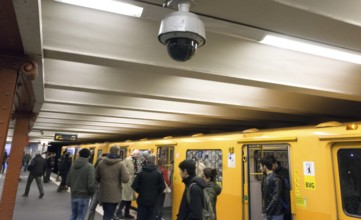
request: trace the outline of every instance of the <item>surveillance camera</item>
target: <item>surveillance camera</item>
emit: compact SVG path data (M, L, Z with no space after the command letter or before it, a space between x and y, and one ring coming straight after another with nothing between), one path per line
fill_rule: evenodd
M163 44L167 46L168 53L170 57L177 61L186 61L190 59L194 54L198 48L204 45L206 41L205 36L205 30L204 25L197 15L189 12L189 3L184 2L179 5L179 11L173 12L168 15L162 20L158 37L159 41Z

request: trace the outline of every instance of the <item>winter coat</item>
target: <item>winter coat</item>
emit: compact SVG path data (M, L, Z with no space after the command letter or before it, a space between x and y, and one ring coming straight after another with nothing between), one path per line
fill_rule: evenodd
M86 198L91 196L95 193L96 189L95 176L95 171L93 166L89 163L87 158L79 157L74 163L71 167L69 172L67 176L67 182L66 180L67 186L71 187L71 196L75 198Z
M283 209L281 201L283 189L282 182L280 178L276 173L272 172L265 177L263 182L262 183L262 213L266 214L266 216L270 216L279 215L283 214Z
M154 165L146 165L142 167L142 171L137 175L131 186L139 195L138 194L137 202L139 206L148 207L154 207L156 204L160 195L162 194L166 186L164 181L163 176Z
M36 155L32 160L28 168L30 170L30 174L34 176L34 177L38 177L43 175L46 169L46 160L40 155Z
M99 198L100 202L111 203L119 203L122 199L121 200L122 190L122 183L127 183L129 180L129 175L122 160L118 156L110 153L107 157L100 161L96 169L96 181L100 183L99 186Z
M202 218L202 213L203 193L203 189L206 186L204 180L200 178L192 176L190 176L184 179L183 180L183 184L184 183L186 187L183 193L183 194L177 217L177 220L201 220ZM188 205L187 196L187 192L191 183L197 183L191 187L190 190L190 200Z
M130 157L125 158L123 162L127 171L129 175L129 182L125 183L122 183L122 194L121 199L124 201L131 201L136 199L134 191L131 186L134 180L136 172L135 174L135 170L134 163L132 156L128 156Z
M26 154L23 156L22 163L24 164L28 164L30 162L31 158L30 154Z
M67 175L68 171L69 172L72 162L72 161L69 155L66 154L61 160L59 164L59 174L62 175Z
M217 183L213 182L208 182L207 184L206 182L206 187L205 189L207 192L210 199L211 204L215 214L216 214L216 210L217 196L221 193L222 189Z

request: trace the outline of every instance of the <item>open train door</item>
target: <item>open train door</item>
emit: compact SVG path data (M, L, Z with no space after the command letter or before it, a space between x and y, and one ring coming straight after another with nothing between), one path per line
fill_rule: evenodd
M262 211L262 197L261 186L262 182L263 174L260 170L260 166L259 166L261 158L267 155L272 155L281 163L282 167L289 169L289 144L279 143L281 144L251 144L243 145L242 149L243 165L243 214L243 220L263 220Z
M242 150L243 156L242 154L243 160L243 214L243 220L261 220L262 218L261 212L262 210L261 184L262 176L263 176L261 172L257 172L257 165L253 159L256 152L260 152L263 156L263 149L262 145L244 145Z
M169 184L169 186L171 189L171 193L166 193L163 209L163 213L172 213L173 195L172 193L173 191L172 185L173 186L174 157L174 146L176 145L168 144L166 145L157 145L157 159L160 160L167 170L168 171L166 176Z
M333 161L334 175L336 188L337 208L337 219L342 220L352 220L361 218L361 172L359 171L361 166L361 142L355 142L351 143L338 143L333 145L332 149Z

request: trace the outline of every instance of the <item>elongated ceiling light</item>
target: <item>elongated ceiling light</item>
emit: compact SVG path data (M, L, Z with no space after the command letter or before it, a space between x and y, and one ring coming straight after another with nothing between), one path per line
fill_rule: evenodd
M292 50L305 53L321 56L325 57L339 60L359 64L361 64L361 55L340 49L335 49L324 46L317 45L309 42L280 37L272 35L266 35L261 42L261 43L278 47Z
M142 15L143 9L144 8L140 7L126 3L121 2L112 0L56 0L54 1L75 5L90 8L105 11L124 15L136 17L140 17Z

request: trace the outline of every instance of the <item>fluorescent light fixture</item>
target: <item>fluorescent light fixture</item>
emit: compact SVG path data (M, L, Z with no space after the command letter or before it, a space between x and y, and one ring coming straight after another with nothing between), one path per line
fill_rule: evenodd
M339 60L359 64L361 64L361 55L340 49L334 49L326 46L316 45L318 44L300 40L294 40L287 38L280 37L272 35L266 35L261 43L278 47L292 50L310 54L321 56L325 57Z
M75 5L90 8L109 12L114 13L130 16L136 17L140 17L142 15L143 9L144 8L140 7L126 3L120 2L121 1L107 0L56 0L54 1Z

